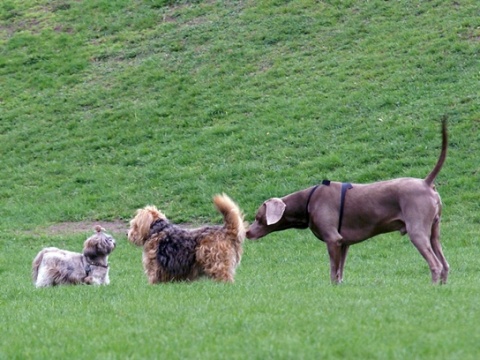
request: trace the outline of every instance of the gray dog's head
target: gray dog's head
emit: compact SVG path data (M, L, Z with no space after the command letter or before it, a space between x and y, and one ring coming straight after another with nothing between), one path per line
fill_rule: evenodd
M95 258L104 256L108 256L114 249L116 247L116 243L114 238L108 234L104 233L105 229L98 225L95 228L96 233L87 239L84 243L84 247L83 252L84 256L91 258Z

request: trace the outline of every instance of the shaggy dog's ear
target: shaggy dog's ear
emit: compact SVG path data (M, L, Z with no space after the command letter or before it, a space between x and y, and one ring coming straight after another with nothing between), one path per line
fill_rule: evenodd
M141 247L149 236L151 224L157 219L165 216L160 213L156 207L149 205L142 209L137 209L136 216L130 222L130 229L128 235L128 240L137 245Z

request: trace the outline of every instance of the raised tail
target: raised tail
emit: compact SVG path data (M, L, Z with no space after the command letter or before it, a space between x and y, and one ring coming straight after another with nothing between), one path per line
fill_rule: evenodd
M435 166L425 179L425 182L430 186L432 185L436 177L440 171L445 161L447 153L448 142L447 125L447 118L445 115L442 120L442 147L440 156Z
M243 214L237 204L229 197L225 194L220 195L216 195L213 200L215 205L219 212L223 214L224 220L224 226L228 232L238 239L241 243L245 238L245 234L246 232Z

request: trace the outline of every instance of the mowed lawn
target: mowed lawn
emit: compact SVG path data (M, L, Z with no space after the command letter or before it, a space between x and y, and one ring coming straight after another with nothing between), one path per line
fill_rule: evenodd
M479 260L480 220L480 88L480 9L475 1L386 2L382 1L244 1L10 0L0 3L0 241L0 359L477 359L480 352ZM214 194L225 192L239 204L250 223L261 202L317 184L323 179L364 183L398 177L426 177L440 154L442 116L448 116L449 146L446 164L435 182L443 201L441 241L451 269L448 285L432 286L428 266L406 235L385 234L350 248L343 285L330 285L326 246L308 231L290 230L272 234L258 241L246 241L234 284L216 283L210 280L149 286L141 266L141 250L127 242L126 229L137 208L154 203L174 222L191 226L222 222L211 201ZM31 261L45 245L80 252L95 223L102 223L119 244L110 257L110 286L98 287L84 286L37 289L31 283Z

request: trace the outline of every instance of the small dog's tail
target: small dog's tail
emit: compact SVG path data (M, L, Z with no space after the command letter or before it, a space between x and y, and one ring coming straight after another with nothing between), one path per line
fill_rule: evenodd
M245 239L246 228L245 228L244 217L240 209L236 203L229 197L225 194L223 194L214 196L214 203L219 212L223 214L224 220L224 226L227 231L241 242Z
M46 248L42 250L37 254L32 263L32 280L35 285L38 277L39 268L42 262L44 255L48 252L52 250L52 248Z
M440 171L445 161L447 153L448 142L447 127L447 118L445 115L442 120L442 147L440 156L435 166L425 179L425 182L431 187L436 177Z

